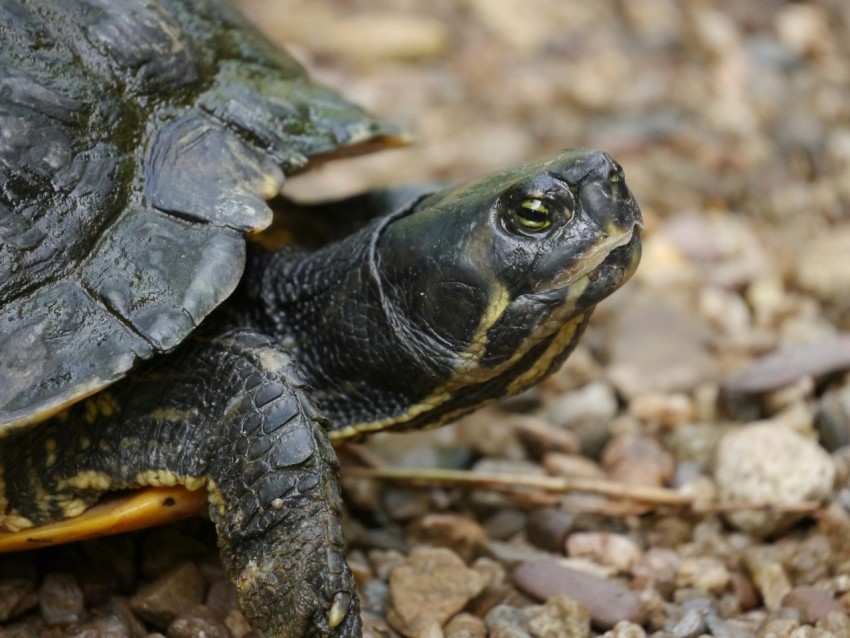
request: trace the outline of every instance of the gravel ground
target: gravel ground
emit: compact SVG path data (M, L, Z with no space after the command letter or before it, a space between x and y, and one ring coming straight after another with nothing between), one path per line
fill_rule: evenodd
M378 437L366 447L345 449L350 561L360 585L367 636L439 637L532 636L828 638L850 636L850 264L850 8L846 0L794 3L771 0L628 0L498 0L288 0L241 0L244 10L326 81L374 111L409 126L420 140L414 148L343 162L292 181L288 192L306 198L335 197L374 185L459 178L575 145L603 148L619 159L646 217L644 260L633 281L598 310L587 336L563 369L534 390L433 433ZM250 634L215 557L212 530L200 519L170 527L2 559L0 569L0 636L244 636ZM425 487L362 478L353 466L465 469L499 489L475 490L449 474Z

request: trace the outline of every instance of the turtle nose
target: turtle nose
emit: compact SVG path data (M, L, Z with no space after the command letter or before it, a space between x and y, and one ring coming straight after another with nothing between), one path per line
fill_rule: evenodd
M587 159L587 172L580 185L579 199L586 214L609 234L628 231L635 225L643 226L640 210L626 184L623 168L609 155L601 151L594 151Z

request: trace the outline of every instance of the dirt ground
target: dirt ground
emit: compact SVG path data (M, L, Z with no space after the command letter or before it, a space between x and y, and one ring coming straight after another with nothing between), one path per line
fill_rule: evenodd
M327 199L381 185L459 179L573 146L605 149L621 164L645 217L643 261L632 282L599 307L583 342L561 371L533 390L435 432L378 437L366 447L345 450L350 560L360 587L367 636L687 638L700 636L821 638L850 636L850 182L850 4L843 0L786 3L779 0L595 0L242 0L237 4L275 40L285 45L319 78L370 110L411 129L417 142L409 148L336 163L290 181L285 192L306 199ZM213 555L209 527L197 522L88 545L73 559L57 554L7 559L0 567L0 636L207 635L241 638L249 633ZM453 475L424 487L357 477L353 466L469 470L498 489L477 490ZM141 612L150 589L165 584L194 592L184 607L158 618ZM105 552L116 569L86 567Z

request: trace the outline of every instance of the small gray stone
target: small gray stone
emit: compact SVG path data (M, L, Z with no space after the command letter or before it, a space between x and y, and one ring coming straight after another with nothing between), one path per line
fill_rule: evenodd
M129 601L131 609L144 620L161 629L166 629L177 616L191 609L202 601L204 590L204 583L201 573L195 565L188 562L161 576L155 581L140 589Z
M0 622L4 622L35 607L38 603L38 597L33 582L27 579L15 578L5 578L0 581Z
M814 419L815 427L819 435L819 439L822 445L831 452L843 447L850 445L850 385L827 391L818 401Z
M529 542L544 550L559 554L564 552L565 542L567 535L572 529L577 517L575 513L552 508L533 509L529 514L525 532Z
M494 559L509 568L525 562L543 561L551 559L551 554L539 550L533 547L519 543L495 541L483 541L478 544L478 552L483 556Z
M743 369L727 377L723 383L721 390L723 394L734 395L763 393L787 386L806 376L818 376L850 368L850 334L844 333L816 343L806 344L785 348L764 356Z
M98 615L83 623L70 627L64 634L64 638L127 638L130 634L127 626L120 617L113 615Z
M640 600L636 594L616 581L605 579L563 566L553 562L534 562L521 564L513 573L513 579L519 588L539 600L545 600L558 595L565 595L587 607L594 625L603 629L609 629L621 620L640 621L643 615Z
M39 606L44 621L49 625L67 625L81 620L84 615L84 595L74 576L68 573L54 572L46 576L39 590L38 598Z
M168 638L231 638L230 631L224 622L218 618L217 614L204 605L198 605L180 614L168 627L166 634Z

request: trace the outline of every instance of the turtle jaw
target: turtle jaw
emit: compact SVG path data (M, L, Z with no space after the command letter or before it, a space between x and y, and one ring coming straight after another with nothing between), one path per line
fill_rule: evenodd
M560 296L569 297L570 291L576 283L586 278L602 291L600 299L614 291L628 281L636 269L640 260L641 254L640 232L641 222L636 222L628 231L613 237L605 237L598 245L587 251L585 257L566 267L551 280L542 280L531 294L556 297Z

